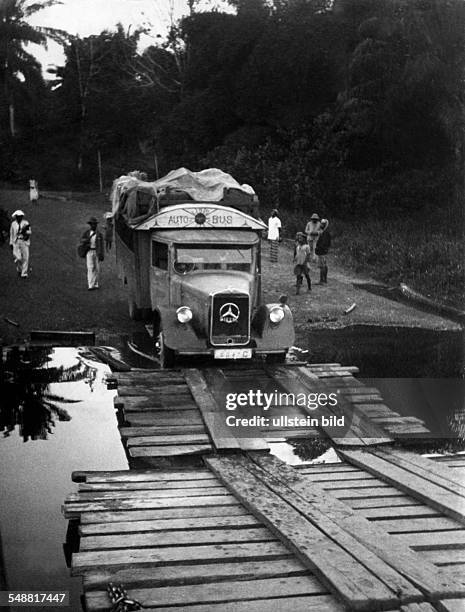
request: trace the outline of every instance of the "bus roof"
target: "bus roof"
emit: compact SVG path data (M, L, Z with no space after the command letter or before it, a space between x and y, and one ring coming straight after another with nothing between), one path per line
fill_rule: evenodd
M196 202L191 204L183 204L165 207L155 214L136 225L134 229L143 231L159 229L189 229L194 230L221 229L266 230L266 224L239 210L211 203Z

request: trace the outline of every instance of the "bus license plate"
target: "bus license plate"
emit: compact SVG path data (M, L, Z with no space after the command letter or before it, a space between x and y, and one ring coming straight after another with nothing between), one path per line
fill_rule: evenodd
M214 351L214 359L248 359L252 358L252 349L218 349Z

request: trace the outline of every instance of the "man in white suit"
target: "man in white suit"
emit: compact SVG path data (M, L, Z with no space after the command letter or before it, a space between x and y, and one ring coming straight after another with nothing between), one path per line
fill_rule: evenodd
M30 238L31 230L29 222L24 219L24 212L20 210L17 210L12 214L13 220L10 227L10 247L11 247L18 274L22 278L28 278Z

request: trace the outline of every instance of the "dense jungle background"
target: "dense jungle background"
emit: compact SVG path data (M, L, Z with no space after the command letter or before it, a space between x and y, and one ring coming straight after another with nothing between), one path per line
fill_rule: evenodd
M456 0L229 0L229 11L207 10L190 0L189 15L173 25L168 36L142 51L137 44L143 32L109 24L109 30L87 38L70 37L66 32L30 27L27 17L55 1L3 0L0 5L0 180L5 185L26 188L29 177L37 179L42 189L90 191L99 190L99 158L102 168L104 190L108 191L114 178L133 169L147 171L151 180L181 165L194 170L217 166L257 190L265 213L278 207L288 236L293 236L313 212L329 217L338 256L347 263L392 284L402 280L440 300L462 305L465 268L463 230L465 93L465 1ZM60 41L65 50L65 64L44 75L27 42L45 43L50 38Z

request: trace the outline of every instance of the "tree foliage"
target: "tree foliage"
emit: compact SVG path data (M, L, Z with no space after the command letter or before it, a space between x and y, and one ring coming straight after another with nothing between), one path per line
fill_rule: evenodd
M158 164L162 173L182 164L197 169L214 164L236 175L239 180L255 185L266 203L304 212L310 204L337 215L438 205L458 198L463 185L464 129L465 2L457 0L230 0L235 13L201 12L193 1L190 14L172 27L167 39L142 51L139 47L140 32L127 32L121 27L84 39L74 38L67 40L65 65L58 69L45 95L37 64L22 51L24 40L44 41L45 33L19 28L26 17L26 0L7 0L18 20L2 20L0 28L18 26L7 60L3 49L0 77L5 84L8 65L9 91L17 91L22 125L37 132L34 161L43 150L47 168L41 171L48 181L58 174L61 182L95 183L97 150L102 153L107 180L133 167L143 167L151 173ZM20 65L29 76L24 83L16 78ZM29 4L28 12L51 3Z

